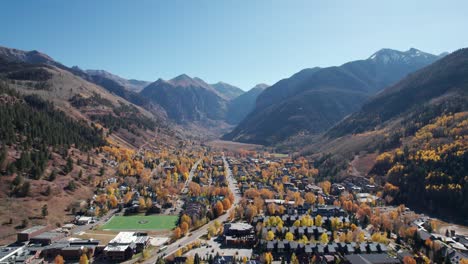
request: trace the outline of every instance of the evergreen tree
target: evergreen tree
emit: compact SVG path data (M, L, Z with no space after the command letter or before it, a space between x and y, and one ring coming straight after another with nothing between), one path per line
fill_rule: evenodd
M2 145L1 149L0 150L0 169L4 168L3 167L4 162L6 161L7 155L7 149L5 145Z
M70 173L73 169L73 161L70 156L69 158L68 156L66 166L65 165L65 170L64 170L66 174Z
M67 189L71 190L72 191L76 189L76 184L75 184L74 180L70 180L69 185L68 183Z
M194 264L200 264L201 260L200 262L200 258L197 252L194 257Z

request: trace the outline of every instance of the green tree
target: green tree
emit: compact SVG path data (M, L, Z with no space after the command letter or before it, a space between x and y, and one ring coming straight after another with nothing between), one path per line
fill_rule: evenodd
M74 191L76 189L76 185L74 180L70 180L70 181L67 186L67 190L68 189L72 191Z
M73 169L73 161L70 156L67 159L66 165L64 171L66 174L70 173Z
M7 155L7 149L5 145L2 145L1 149L0 150L0 169L4 168L3 167L4 162L6 161Z

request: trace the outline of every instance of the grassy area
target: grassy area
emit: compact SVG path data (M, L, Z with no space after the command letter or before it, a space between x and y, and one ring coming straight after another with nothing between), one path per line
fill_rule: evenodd
M162 215L153 215L149 216L137 215L135 216L115 216L110 219L106 224L101 227L102 230L169 230L174 228L178 219L178 216Z

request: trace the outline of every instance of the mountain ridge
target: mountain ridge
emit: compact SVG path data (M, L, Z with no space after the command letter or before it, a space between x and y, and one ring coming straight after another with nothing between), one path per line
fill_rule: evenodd
M309 133L316 134L324 132L346 116L355 111L371 96L387 86L391 85L410 73L436 61L440 57L412 49L404 52L388 49L381 49L367 59L348 62L341 65L324 68L316 67L302 70L288 78L281 80L264 91L257 98L255 109L231 132L223 136L223 139L244 142L270 145L286 139L291 136L302 133Z
M227 99L230 100L232 100L245 93L242 89L233 85L223 82L221 82L221 81L210 85Z
M152 83L143 89L140 93L143 97L147 98L152 102L159 105L165 109L169 118L174 121L181 124L194 121L224 120L228 101L217 91L211 86L199 78L192 78L186 74L182 74L168 81L160 79Z
M246 92L233 99L229 103L228 108L226 116L226 121L229 123L234 125L239 123L242 120L252 111L255 106L256 100L259 94L260 95L269 85L261 83L263 84L258 84Z

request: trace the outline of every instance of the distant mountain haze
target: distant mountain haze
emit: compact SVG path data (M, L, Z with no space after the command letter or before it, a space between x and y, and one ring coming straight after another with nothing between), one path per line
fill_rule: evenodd
M384 88L395 83L408 74L424 67L441 58L412 48L407 51L400 51L388 49L382 49L372 55L367 59L349 62L340 66L305 69L288 78L281 80L264 91L258 96L254 110L230 133L226 134L223 139L252 143L271 144L281 141L293 135L300 133L316 134L324 132L348 115L358 110L367 99Z
M145 87L151 83L152 82L132 79L128 80L114 74L108 72L104 70L86 70L86 74L87 73L92 76L97 76L113 80L114 81L126 88L127 90L135 92L139 92Z
M103 70L83 70L78 67L68 67L54 60L47 55L37 51L25 51L0 47L0 57L6 62L20 62L49 65L71 73L80 78L92 83L121 98L151 112L157 118L167 118L179 124L190 124L202 122L207 130L217 130L221 126L225 128L237 125L235 129L223 137L224 139L251 143L274 144L297 134L319 134L331 128L345 117L359 110L364 103L383 89L394 84L407 75L420 69L436 61L447 54L434 55L412 48L406 51L387 49L380 50L363 60L349 62L339 66L323 68L316 67L302 70L288 78L279 81L271 86L260 84L246 92L236 86L223 82L209 84L200 78L182 74L170 80L158 79L155 83L133 79L129 80Z
M229 102L228 108L226 116L226 121L230 124L237 124L241 121L254 109L257 97L269 86L266 84L259 84L254 87L248 91L240 95Z
M327 135L337 137L352 133L359 133L375 129L378 126L384 125L387 121L395 119L402 115L409 115L413 112L416 112L426 106L430 107L436 105L446 104L446 108L458 105L460 101L465 103L460 104L462 109L452 109L452 111L459 111L468 109L468 104L466 104L468 93L468 49L466 48L455 52L432 64L407 76L396 84L385 89L373 97L367 102L356 112L352 114L330 130Z
M195 121L202 121L206 119L211 120L224 120L226 113L228 101L224 96L211 86L199 78L192 78L187 75L183 74L167 81L160 79L152 83L143 89L140 94L155 103L163 107L166 111L169 118L178 123L185 123Z
M226 99L231 100L232 100L239 96L243 94L244 92L243 90L235 86L231 85L227 83L221 82L217 82L219 83L211 84L211 86L216 90L226 98Z

